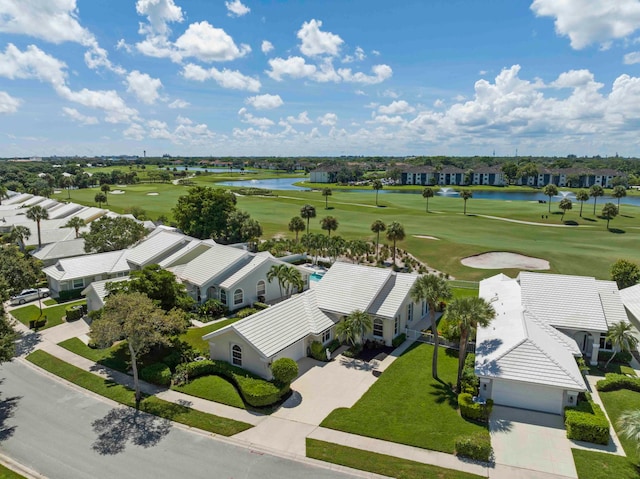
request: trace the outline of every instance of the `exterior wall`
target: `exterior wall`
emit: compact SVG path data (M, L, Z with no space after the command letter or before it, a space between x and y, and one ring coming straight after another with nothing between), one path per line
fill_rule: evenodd
M329 173L325 171L311 171L310 174L310 182L313 183L329 183Z
M388 318L376 317L372 318L373 322L377 319L381 320L383 324L383 337L375 336L374 337L373 330L365 335L365 339L384 341L386 346L391 346L394 338L399 335L405 332L406 329L418 321L423 317L422 312L422 303L414 303L408 295L403 302L399 309L395 318ZM412 304L412 316L413 320L409 323L408 318L408 305ZM395 330L395 324L396 318L398 321L397 333Z
M267 362L243 339L234 330L229 331L209 340L209 347L211 359L225 361L233 365L232 360L231 349L233 345L239 345L242 349L242 363L241 367L247 370L267 379L271 379L272 375Z
M103 307L103 303L98 294L91 288L87 293L86 297L87 305L87 311L93 311L101 309Z
M491 396L485 395L483 379L481 379L481 396L486 398L491 397L497 405L501 405L550 413L555 414L562 414L564 407L570 404L569 399L573 397L573 405L575 405L575 399L577 395L575 391L568 391L558 388L542 385L537 385L515 381L496 379L489 380L493 383L487 390L491 392Z
M82 286L74 286L74 280L71 279L59 281L47 275L47 280L48 286L51 291L52 296L57 297L60 291L66 291L88 287L92 282L121 277L126 276L129 272L128 270L123 272L108 274L106 273L89 276L81 278L75 278L75 280L83 279L83 283Z
M292 359L297 361L306 356L305 340L303 339L296 342L278 353L271 358L271 362L284 357Z

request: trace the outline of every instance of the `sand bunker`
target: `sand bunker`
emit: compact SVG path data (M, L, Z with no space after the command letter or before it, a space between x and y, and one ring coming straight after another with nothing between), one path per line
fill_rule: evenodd
M151 192L146 194L148 195L146 196L157 196L160 194L156 192Z
M117 195L121 194L125 194L125 192L121 190L116 190L108 192L113 195L113 194Z
M433 236L423 235L413 235L414 237L423 239L438 240L440 239L438 238Z
M545 260L508 252L490 252L461 259L461 263L466 266L478 269L501 269L512 268L528 270L548 270L550 267L549 262Z

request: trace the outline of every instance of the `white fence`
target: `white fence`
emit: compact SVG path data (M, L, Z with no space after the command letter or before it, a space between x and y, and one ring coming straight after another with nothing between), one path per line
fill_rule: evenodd
M406 329L406 334L407 338L412 340L429 344L434 344L434 335L430 333L427 333L417 330ZM459 343L449 341L440 336L439 335L438 342L440 346L452 349L459 349ZM467 347L467 353L475 353L475 342L468 342Z

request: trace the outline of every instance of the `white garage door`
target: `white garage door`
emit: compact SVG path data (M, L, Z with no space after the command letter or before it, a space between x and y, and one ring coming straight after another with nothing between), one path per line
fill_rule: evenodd
M563 404L563 390L559 389L536 385L506 381L494 380L492 387L492 398L496 404L557 414L562 414Z
M299 340L293 344L276 354L272 359L275 360L284 357L290 358L297 361L306 355L304 344L304 340Z

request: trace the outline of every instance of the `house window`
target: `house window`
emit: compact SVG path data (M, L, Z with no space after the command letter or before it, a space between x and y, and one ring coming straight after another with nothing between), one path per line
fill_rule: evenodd
M227 305L227 299L226 290L222 289L220 291L220 301L225 305Z
M396 317L394 323L394 337L398 335L399 327L399 322L400 324L399 317Z
M236 289L234 292L234 305L238 305L243 303L243 293L242 289Z
M606 336L605 334L601 334L599 342L601 351L602 350L612 350L612 344L608 341L606 340Z
M233 345L232 348L232 364L238 366L242 366L242 348L238 345Z
M329 328L322 333L322 343L324 344L330 341L331 339L331 329Z
M373 323L373 336L382 338L383 336L383 324L382 320L378 319L375 319Z
M83 288L84 286L84 278L80 278L78 279L74 279L72 283L72 288L75 289Z
M265 281L261 280L257 282L257 296L266 296L266 285Z
M409 303L408 305L407 303L407 319L408 321L412 321L413 319L413 303Z

